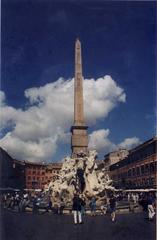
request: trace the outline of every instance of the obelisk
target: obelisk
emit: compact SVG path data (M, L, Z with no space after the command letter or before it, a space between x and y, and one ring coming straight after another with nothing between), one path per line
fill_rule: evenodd
M86 154L88 153L88 141L87 128L89 128L85 125L84 112L83 92L83 86L82 67L81 47L81 44L79 40L77 39L75 43L75 71L74 90L74 123L71 129L72 134L71 141L72 156L75 157L78 153L82 153L82 152Z

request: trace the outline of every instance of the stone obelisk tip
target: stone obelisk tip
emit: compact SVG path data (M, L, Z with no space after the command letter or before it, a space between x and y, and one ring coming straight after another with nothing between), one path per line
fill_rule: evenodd
M77 38L76 41L76 45L79 46L81 45L79 38Z

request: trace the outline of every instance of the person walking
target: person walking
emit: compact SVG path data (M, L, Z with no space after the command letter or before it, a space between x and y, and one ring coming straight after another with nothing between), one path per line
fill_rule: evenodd
M61 199L59 205L59 214L62 215L63 213L64 207L65 209L65 204L62 198Z
M116 197L115 199L114 195L112 195L109 201L111 213L111 219L113 223L115 221L116 213Z
M81 198L81 212L82 216L85 215L85 210L86 204L85 197L81 196L80 200Z
M150 193L147 200L148 202L148 216L149 220L153 220L153 218L155 214L154 207L153 208L154 200L151 193Z
M134 197L133 192L130 196L129 205L129 210L132 212L134 212Z
M33 207L32 211L33 213L37 213L38 211L37 198L36 194L33 198Z
M107 211L107 199L103 199L105 200L102 200L100 208L101 212L101 215L105 215Z
M89 205L91 210L91 216L96 216L96 201L95 197L92 197L91 201Z
M81 201L82 201L80 197L76 194L74 194L73 203L72 208L74 216L74 223L75 225L79 223L80 224L84 223L82 221L81 206Z
M49 209L52 213L53 210L52 205L52 201L49 195L48 200L48 204L46 208L46 211L44 212L49 212Z

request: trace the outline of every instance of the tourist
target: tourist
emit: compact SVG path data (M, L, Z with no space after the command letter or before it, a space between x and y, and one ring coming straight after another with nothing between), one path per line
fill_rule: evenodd
M134 197L133 192L130 196L129 203L129 210L132 212L134 212Z
M24 191L23 196L24 199L28 199L28 193Z
M137 194L132 193L132 196L133 200L135 206L137 202L136 195Z
M64 211L65 205L63 199L61 198L59 205L59 210L58 211L60 212L58 212L61 216L63 213L63 209Z
M107 206L106 208L107 203L107 199L104 199L102 202L101 207L100 205L101 215L105 215L107 211Z
M112 195L109 200L111 215L111 219L113 223L115 221L116 213L116 197L115 199L114 195Z
M135 196L136 200L136 203L139 203L139 194L137 192Z
M51 198L49 198L48 207L49 210L53 211Z
M33 200L33 210L32 208L33 213L37 213L38 211L37 201L37 197L38 196L34 195Z
M58 214L59 212L59 204L55 202L54 201L53 208L53 212L54 214Z
M154 207L153 208L154 202L154 200L151 193L150 192L147 200L148 202L148 216L149 220L152 220L155 214Z
M4 209L5 208L7 207L7 196L8 195L4 194L2 200Z
M130 202L131 194L132 193L128 193L127 199L128 197L128 202Z
M74 194L73 202L72 211L73 209L74 219L74 224L76 225L78 223L80 224L84 223L82 221L81 206L81 198L78 198L80 197L76 194Z
M91 211L91 216L96 216L96 201L95 197L92 197L91 202L89 204Z
M101 205L100 207L101 213L101 215L105 215L107 211L107 207L105 205Z
M80 197L81 201L81 212L82 216L85 215L85 208L86 204L85 197L82 196Z
M15 205L18 209L19 210L20 196L16 191L15 196Z
M139 204L141 205L144 212L144 217L146 218L147 217L148 205L148 198L146 194L142 194L140 195Z
M9 201L9 203L8 208L9 208L13 209L14 207L15 199L13 195L11 195Z

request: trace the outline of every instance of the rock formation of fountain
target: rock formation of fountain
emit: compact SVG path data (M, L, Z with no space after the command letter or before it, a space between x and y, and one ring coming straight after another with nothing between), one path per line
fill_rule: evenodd
M93 196L97 197L95 198L100 198L105 196L107 190L114 191L114 188L110 185L112 184L112 180L110 180L108 174L105 173L105 169L104 168L99 171L97 165L95 161L97 154L95 150L91 150L93 151L89 151L89 156L86 156L86 155L82 153L78 154L76 158L73 158L67 157L63 160L63 164L59 175L57 180L50 182L48 189L52 191L51 192L53 200L57 202L60 198L63 198L66 203L71 202L71 201L73 197L74 193L79 193L83 195L86 199L88 199Z

